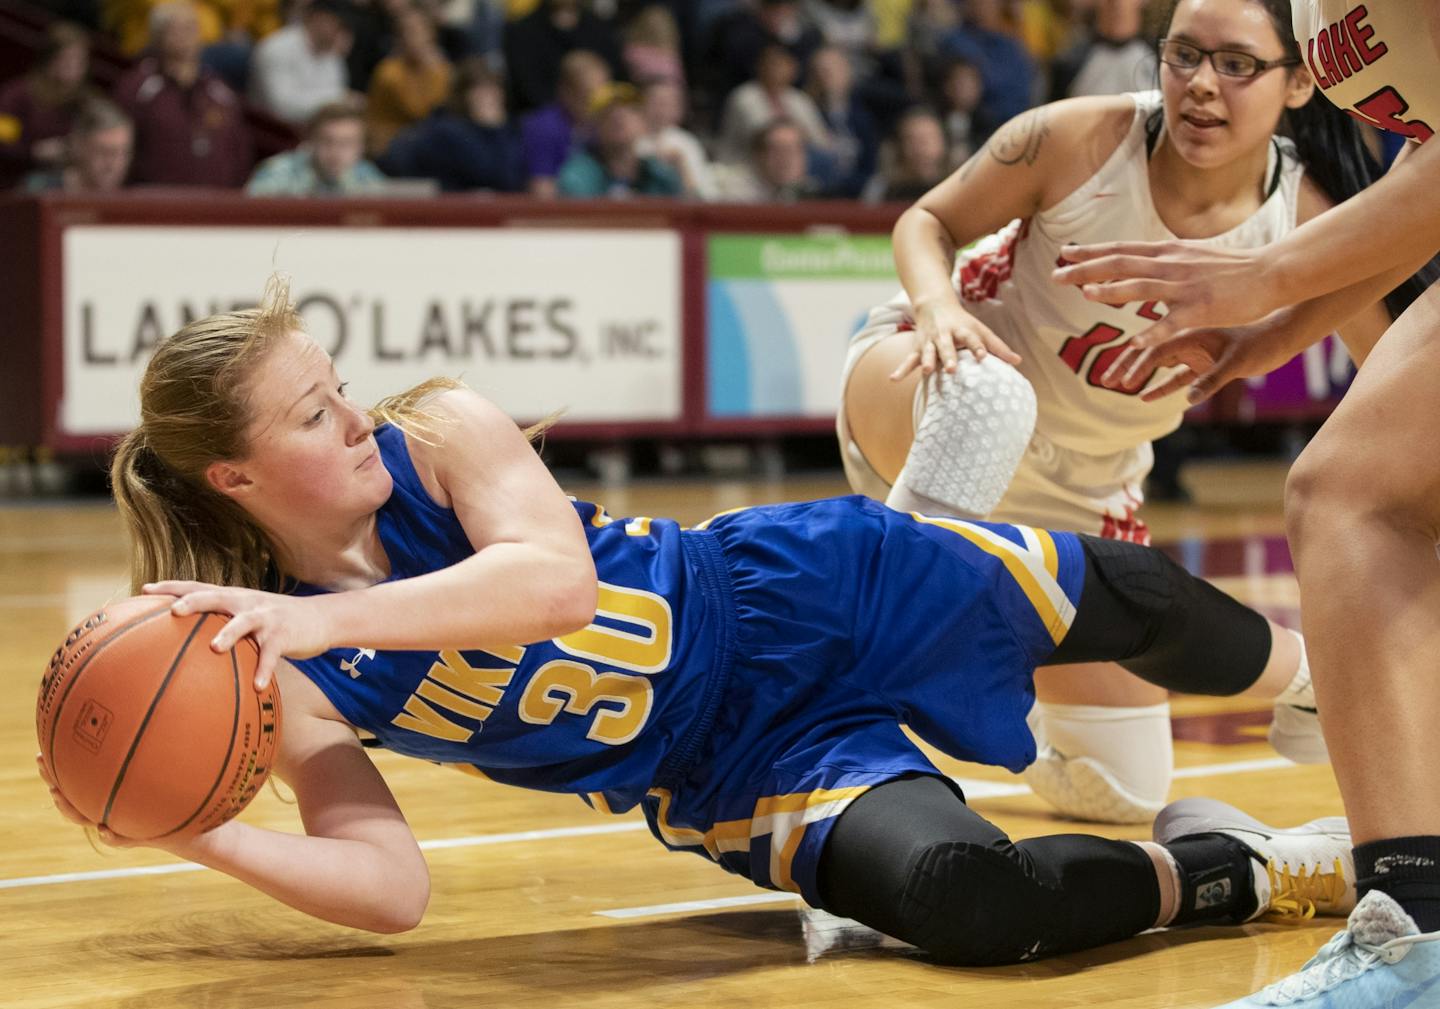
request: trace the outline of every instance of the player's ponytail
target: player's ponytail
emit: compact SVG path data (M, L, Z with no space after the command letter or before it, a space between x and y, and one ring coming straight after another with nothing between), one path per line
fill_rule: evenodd
M111 489L130 538L132 592L147 582L169 579L195 580L251 588L275 587L274 550L266 534L241 507L208 485L204 471L213 461L242 458L250 415L245 395L248 376L277 338L301 326L283 279L272 277L259 308L214 315L192 322L162 342L147 366L140 388L141 424L118 444L111 465Z
M122 439L115 452L110 469L112 493L129 535L131 551L131 591L137 594L144 583L168 579L193 580L248 587L273 587L270 546L262 531L236 506L215 491L200 487L170 470L148 445L143 430L135 430Z

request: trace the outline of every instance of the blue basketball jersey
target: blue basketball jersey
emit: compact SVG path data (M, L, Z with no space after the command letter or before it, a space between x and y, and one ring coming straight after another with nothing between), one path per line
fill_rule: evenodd
M720 577L717 546L683 534L675 521L643 518L615 521L595 504L574 503L585 529L600 583L597 616L589 627L557 640L516 644L492 653L478 650L407 651L341 648L294 664L315 681L348 722L375 735L385 749L445 764L466 765L506 784L568 793L608 793L607 802L616 812L634 806L670 760L678 765L702 735L714 670L723 648L713 610ZM388 425L375 433L395 490L377 515L378 530L391 566L390 580L416 576L457 563L475 552L454 512L437 504L420 483L400 429ZM320 591L302 584L302 595Z
M1068 631L1083 582L1083 551L1076 536L1016 526L905 515L859 496L737 510L688 530L661 518L612 519L596 505L576 502L600 580L597 616L588 627L559 639L481 650L399 651L352 647L293 662L320 687L344 718L390 750L477 772L505 784L577 794L597 809L617 813L641 804L655 836L672 849L694 851L765 886L795 890L817 905L816 866L833 819L867 788L910 773L939 773L899 728L902 723L951 756L1020 770L1036 757L1025 718L1034 700L1032 674ZM420 483L401 431L386 426L375 434L395 488L376 520L394 580L455 564L475 552L454 512L435 503Z

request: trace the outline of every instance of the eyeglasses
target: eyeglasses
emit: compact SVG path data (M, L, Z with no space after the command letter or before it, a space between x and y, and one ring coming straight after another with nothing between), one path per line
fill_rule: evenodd
M1223 76L1239 78L1250 78L1276 67L1300 64L1300 59L1262 60L1246 52L1226 50L1206 50L1187 42L1177 40L1161 39L1158 45L1158 57L1161 62L1181 70L1192 71L1198 68L1202 60L1208 56L1215 72Z

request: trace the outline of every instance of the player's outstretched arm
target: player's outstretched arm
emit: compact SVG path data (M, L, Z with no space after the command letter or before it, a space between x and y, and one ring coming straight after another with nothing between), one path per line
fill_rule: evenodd
M1155 300L1165 302L1169 314L1131 342L1138 350L1154 346L1186 329L1240 325L1260 320L1277 310L1336 292L1431 257L1440 245L1440 144L1428 143L1413 152L1370 188L1310 221L1275 243L1251 250L1226 250L1183 241L1155 243L1111 243L1068 249L1065 257L1075 263L1054 272L1056 283L1081 285L1087 298L1108 303Z
M275 772L295 791L306 835L264 829L234 820L190 839L149 845L232 876L305 913L334 923L381 933L403 932L418 925L429 899L429 870L398 805L349 725L333 719L333 711L313 683L287 663L278 672L285 703L285 716ZM75 823L93 827L59 794L42 762L40 769L62 814ZM119 847L145 844L117 836L99 827L100 838Z

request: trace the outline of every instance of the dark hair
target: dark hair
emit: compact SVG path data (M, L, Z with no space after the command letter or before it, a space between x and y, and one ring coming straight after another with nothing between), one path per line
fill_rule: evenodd
M484 85L497 87L504 93L504 82L502 77L493 69L485 58L480 56L469 56L458 62L455 66L450 93L445 104L450 111L460 116L468 116L467 96L471 90Z
M354 103L347 101L338 101L325 104L314 113L306 125L306 136L313 136L323 127L333 122L358 121L363 125L365 121L364 112Z
M1307 174L1334 203L1338 204L1356 195L1382 177L1384 169L1366 145L1358 122L1321 95L1319 86L1305 105L1297 109L1286 109L1279 130L1291 139ZM1440 257L1436 257L1384 298L1392 318L1396 318L1440 276ZM1290 0L1248 0L1266 11L1284 49L1284 58L1299 61L1299 69L1305 66L1299 45L1293 35ZM1181 0L1171 0L1157 24L1159 35L1165 35ZM1152 125L1158 132L1160 112Z
M783 129L793 129L800 133L803 141L804 137L803 131L794 119L781 115L773 118L754 130L750 137L750 146L752 154L759 154L766 148L772 135L777 131Z
M64 50L77 45L85 47L88 51L91 43L89 33L80 25L65 21L58 21L49 25L45 32L44 41L39 52L39 64L47 65Z

